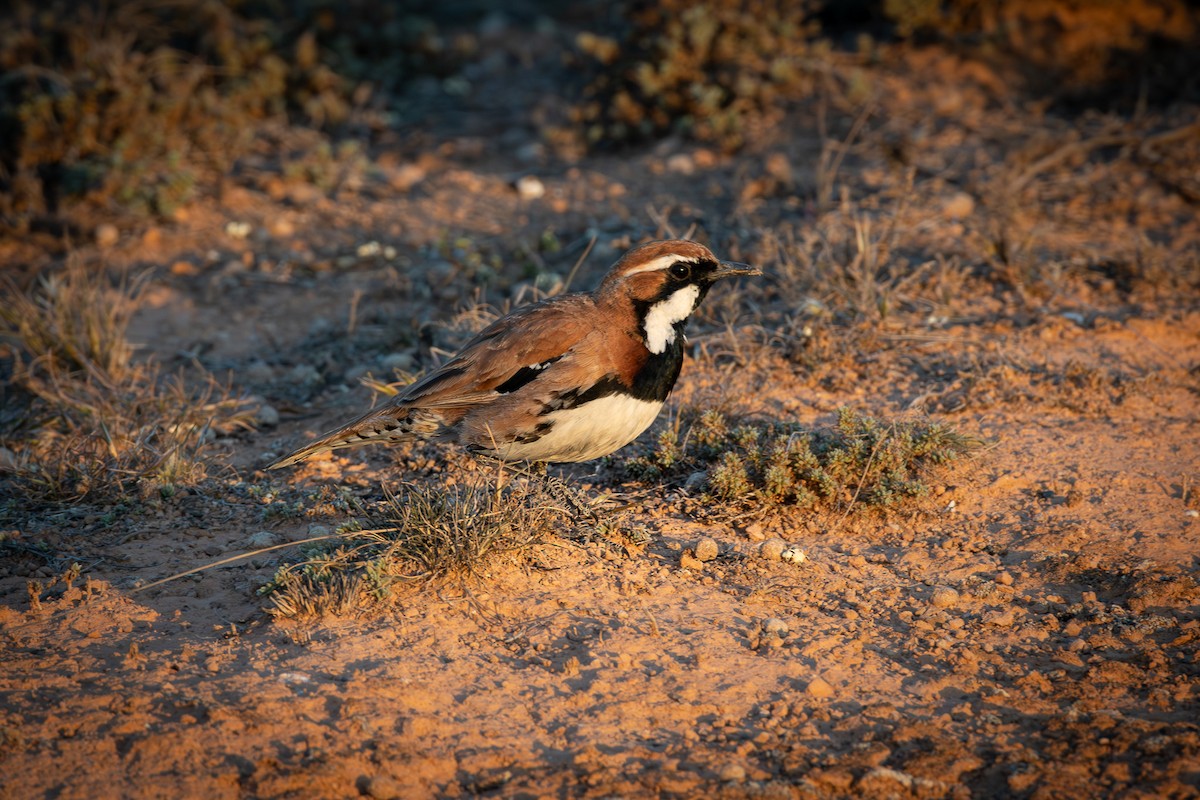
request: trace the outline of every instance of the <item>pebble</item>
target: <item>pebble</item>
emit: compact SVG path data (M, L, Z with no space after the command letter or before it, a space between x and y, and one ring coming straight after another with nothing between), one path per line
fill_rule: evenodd
M250 535L246 540L246 546L253 549L259 549L272 546L276 544L280 543L280 536L274 532L263 530Z
M719 552L719 548L715 540L709 537L703 537L696 542L694 546L695 557L702 562L707 562L716 558Z
M1005 586L1010 586L1013 584L1014 580L1013 576L1007 571L1003 571L996 576L996 582Z
M270 234L277 238L291 238L295 233L295 225L288 219L284 217L276 217L271 220L268 227Z
M939 586L934 588L929 601L931 605L937 608L950 608L956 606L960 599L959 592L950 587L944 586Z
M6 447L0 447L0 471L16 471L19 463L16 453L12 450Z
M362 786L362 792L373 800L396 800L405 796L405 788L396 780L388 776L375 776L366 780Z
M953 195L944 202L942 208L943 214L950 219L962 219L968 217L974 213L975 207L975 201L971 195L964 192L960 192Z
M758 549L759 556L767 560L780 560L784 551L788 548L785 541L777 537L773 537L762 542Z
M382 357L379 362L382 369L387 370L409 371L413 365L413 354L406 352L394 352Z
M741 765L735 764L727 764L719 771L718 776L721 781L731 783L744 781L746 777L746 771Z
M520 197L525 200L531 200L538 199L544 196L546 191L545 186L541 180L535 176L531 175L526 175L516 181L515 187Z
M670 156L666 161L666 168L670 171L678 174L687 175L693 174L695 170L695 163L692 157L687 154L680 153Z
M95 227L94 233L96 244L101 248L108 248L116 244L120 237L119 229L114 225L110 223L103 223Z
M251 383L262 384L270 383L275 378L275 372L273 368L265 362L261 360L255 360L246 366L242 373L242 379L247 382ZM256 400L262 399L255 397Z
M789 632L789 626L785 620L778 618L769 618L762 623L764 633L774 636L785 637Z
M748 538L752 541L763 541L766 537L762 523L756 522L748 525L745 531Z
M782 561L798 565L807 561L807 555L803 550L797 547L788 547L781 552L780 557Z
M813 678L808 684L806 688L806 692L813 697L820 699L827 699L834 695L834 688L826 681L822 678L818 676Z
M389 182L392 188L406 193L426 177L426 171L417 164L409 163L397 167L390 175Z
M230 238L240 240L248 238L253 231L253 227L250 223L242 221L230 221L225 226L224 231Z
M320 383L322 379L320 374L313 366L306 364L298 364L289 371L287 377L287 382L294 385L301 385L305 386L314 385Z
M258 425L262 427L271 428L277 426L280 421L280 413L275 407L265 402L260 402L254 413L254 418Z

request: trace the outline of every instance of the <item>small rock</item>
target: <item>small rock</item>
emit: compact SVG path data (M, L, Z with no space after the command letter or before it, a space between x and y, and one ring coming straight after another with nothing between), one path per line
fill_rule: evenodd
M295 227L293 223L285 217L277 217L272 219L269 224L268 229L271 235L277 238L289 238L293 236L295 232Z
M766 537L762 524L758 522L754 522L747 526L746 531L747 537L752 541L763 541Z
M199 269L195 265L188 261L180 259L172 263L169 268L172 275L183 277L193 276L199 273Z
M390 371L398 370L401 371L407 371L411 369L413 365L413 354L406 352L394 352L382 357L379 362L382 369Z
M0 471L16 471L19 463L16 453L12 450L6 447L0 447Z
M117 227L110 223L102 223L95 228L94 235L97 246L101 248L108 248L113 246L119 241L120 233Z
M357 258L364 259L372 258L382 254L383 247L378 241L373 240L357 245L356 252Z
M1011 586L1014 581L1013 577L1008 571L1003 571L996 576L996 582L1005 586Z
M773 537L762 542L758 549L759 556L767 560L780 560L784 551L788 549L786 542L779 537Z
M803 550L797 547L788 547L781 552L780 557L785 562L798 565L807 561L807 555Z
M328 536L331 532L329 526L316 523L308 525L307 534L309 537Z
M281 537L274 532L263 530L250 535L246 540L246 546L252 549L260 549L276 545L280 543Z
M685 481L685 489L689 491L693 491L702 487L707 481L707 471L695 471L689 475Z
M731 783L744 781L746 778L746 772L744 768L737 764L728 764L720 769L718 776L721 781Z
M932 606L938 608L950 608L956 606L960 599L959 592L950 587L944 586L939 586L934 588L929 601Z
M405 788L396 780L387 776L374 776L363 782L362 792L373 800L396 800L406 795Z
M253 231L253 227L250 223L242 221L231 221L226 224L224 229L227 236L233 239L242 240L248 238Z
M827 699L834 696L835 692L833 687L821 677L817 676L812 679L808 684L806 688L806 692L813 697L820 699Z
M769 618L762 623L763 630L767 635L783 637L789 633L789 626L785 620L778 618Z
M320 383L322 379L320 374L313 366L306 364L298 364L289 371L287 377L287 382L294 385L310 386Z
M254 412L254 418L258 425L262 427L272 428L278 425L280 421L280 413L275 407L265 402L260 402Z
M695 163L692 157L687 154L680 153L670 156L666 161L666 166L669 171L680 174L687 175L693 174L695 170Z
M538 199L544 196L546 191L545 186L541 180L535 176L531 175L526 175L516 181L515 187L520 197L525 200L533 200Z
M792 185L794 180L792 167L790 161L786 155L782 153L777 152L772 154L766 159L765 166L766 173L772 178L783 186L788 187Z
M707 562L716 558L719 552L718 544L711 537L703 537L697 541L694 547L694 553L696 558L702 562Z
M275 378L275 372L273 368L265 362L259 359L257 359L246 366L242 373L242 380L249 383L258 384L263 384L270 383ZM256 397L255 400L262 400Z
M703 568L703 562L696 558L691 551L685 550L681 553L680 560L680 566L685 569L697 570Z
M975 209L975 200L971 195L964 192L960 192L953 195L944 202L942 207L942 211L945 216L951 219L962 219L971 216Z
M391 187L399 191L407 192L426 177L426 171L416 164L409 163L399 166L390 174L389 181Z

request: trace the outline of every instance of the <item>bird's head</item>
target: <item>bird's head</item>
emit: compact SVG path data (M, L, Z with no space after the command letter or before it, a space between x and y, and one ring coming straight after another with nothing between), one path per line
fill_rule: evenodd
M647 243L629 251L615 264L599 287L598 294L601 298L632 303L639 322L639 331L651 353L661 353L674 341L689 317L714 283L723 278L760 275L760 271L744 264L719 260L706 246L691 241L671 240Z

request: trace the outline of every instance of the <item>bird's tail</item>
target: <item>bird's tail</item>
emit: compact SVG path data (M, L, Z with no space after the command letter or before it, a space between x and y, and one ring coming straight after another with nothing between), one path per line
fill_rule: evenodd
M393 407L374 410L339 428L322 436L312 443L269 465L267 469L277 469L293 465L325 452L367 444L387 442L399 442L428 437L438 426L420 415L409 414L410 409Z

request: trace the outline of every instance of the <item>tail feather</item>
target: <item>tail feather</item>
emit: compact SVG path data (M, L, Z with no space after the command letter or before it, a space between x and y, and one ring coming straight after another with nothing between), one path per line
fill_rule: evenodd
M266 469L278 469L290 466L326 452L377 442L401 442L428 436L438 428L437 424L429 425L430 421L408 414L406 409L389 408L372 412L344 426L324 435L315 441L270 464Z

